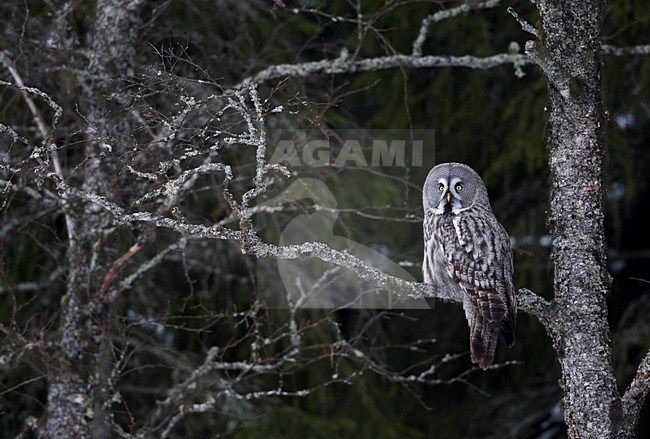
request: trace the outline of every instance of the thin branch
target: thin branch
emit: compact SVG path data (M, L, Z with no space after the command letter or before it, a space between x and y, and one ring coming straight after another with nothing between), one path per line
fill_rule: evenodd
M20 90L23 97L34 118L35 123L43 139L43 145L50 154L55 172L60 179L64 179L63 172L58 154L55 138L55 131L63 112L62 107L55 102L47 93L35 88L25 86L21 76L13 66L4 52L0 52L0 61L9 71L16 83L15 85L4 81L0 81L0 85L10 86L14 86ZM62 194L61 199L68 235L72 244L76 239L75 224L73 219L69 212L69 201L66 194ZM54 112L51 130L47 128L43 118L34 101L31 96L32 94L38 96L45 101ZM39 152L36 147L32 155L36 157ZM46 161L48 157L46 154Z
M178 242L170 245L156 254L155 256L139 266L135 271L124 279L116 288L116 292L120 292L130 288L135 281L157 265L171 252L185 247L187 240L185 237L181 237Z
M238 241L242 240L242 232L215 225L209 226L187 223L183 218L171 218L146 212L126 213L123 208L110 201L105 197L93 193L82 191L76 188L72 187L61 181L57 181L57 189L68 194L94 203L98 205L111 213L119 224L124 224L134 222L145 222L153 224L159 227L163 227L171 229L183 234L187 234L196 237L224 239Z
M3 124L0 124L0 132L4 132L11 136L15 142L19 142L29 146L31 142L24 137L20 135L11 128ZM10 169L3 169L7 167L4 163L0 169L5 170L12 170ZM0 81L0 85L5 85L4 81Z
M618 56L633 55L646 55L650 54L650 45L641 45L625 47L618 47L610 45L603 44L602 48L604 53L608 55Z
M123 255L113 262L104 279L101 287L99 291L99 296L104 296L110 285L113 280L119 271L133 255L135 255L142 247L137 243L132 246ZM108 299L113 299L115 295L110 295Z
M518 15L512 7L508 7L507 12L515 18L515 19L520 25L523 30L535 36L536 38L541 39L540 35L537 29L536 29L529 23Z
M562 84L566 82L556 70L551 61L538 54L535 41L526 43L526 52L530 58L520 54L498 54L486 57L466 56L422 56L422 47L430 24L475 9L496 7L500 0L491 0L472 6L466 4L447 10L438 12L423 19L418 36L413 45L412 55L398 54L381 57L352 60L342 54L340 58L293 64L281 64L270 66L247 78L233 88L239 88L243 85L288 77L298 77L302 78L320 74L343 74L373 71L395 68L419 68L464 67L478 69L487 69L506 64L524 65L531 63L531 59L540 66L555 83L560 91L567 90ZM650 45L644 45L621 48L603 44L603 52L617 56L636 54L650 54ZM539 37L539 31L519 16L511 7L507 10L513 16L525 31Z
M500 0L490 0L476 4L473 2L464 3L459 6L449 9L444 9L430 15L423 19L420 28L418 35L413 45L412 55L418 57L422 55L422 47L426 38L430 25L459 15L474 10L492 8L497 6L500 2Z

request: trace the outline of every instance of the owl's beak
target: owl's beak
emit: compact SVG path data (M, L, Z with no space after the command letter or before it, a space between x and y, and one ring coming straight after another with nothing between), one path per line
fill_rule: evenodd
M451 192L448 191L446 194L446 199L448 204L451 203L452 196Z

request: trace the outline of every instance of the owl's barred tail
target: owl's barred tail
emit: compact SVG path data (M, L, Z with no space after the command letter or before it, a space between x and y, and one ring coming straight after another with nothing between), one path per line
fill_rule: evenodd
M484 370L488 369L492 364L494 359L498 337L498 331L494 328L492 323L485 319L479 318L474 323L470 329L470 345L471 361L478 364Z

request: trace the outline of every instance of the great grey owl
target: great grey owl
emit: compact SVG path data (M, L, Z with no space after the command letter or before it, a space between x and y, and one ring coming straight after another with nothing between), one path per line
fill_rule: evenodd
M466 165L459 163L444 163L436 166L429 172L423 190L424 224L424 249L423 272L425 282L433 285L438 295L462 302L470 330L470 343L471 361L478 364L482 369L487 369L493 362L498 337L510 347L515 339L516 300L513 282L513 260L510 240L506 231L493 214L485 185L477 173Z

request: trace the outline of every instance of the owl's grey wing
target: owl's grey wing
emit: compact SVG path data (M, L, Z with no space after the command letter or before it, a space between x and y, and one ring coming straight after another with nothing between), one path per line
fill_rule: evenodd
M424 254L422 270L424 282L434 286L436 293L436 297L458 300L462 300L464 294L457 281L448 269L449 265L449 260L445 253L442 236L435 233L434 228L436 227L433 215L429 215L425 218L424 225ZM435 303L435 299L426 298L427 302L432 308Z
M464 292L463 303L470 330L470 347L472 362L478 363L481 368L485 369L491 365L494 357L498 336L510 347L515 341L515 326L516 306L514 293L512 252L508 235L495 218L484 215L480 217L461 216L453 219L453 239L447 241L445 252L450 262L449 273L458 283Z

